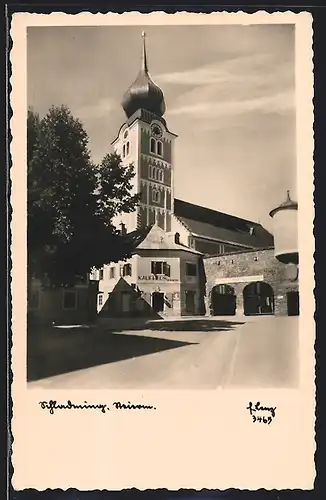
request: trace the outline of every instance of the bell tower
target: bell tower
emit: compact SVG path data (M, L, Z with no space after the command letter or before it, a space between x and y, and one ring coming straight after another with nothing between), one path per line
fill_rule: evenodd
M123 163L128 164L133 163L135 170L134 184L133 191L141 194L140 202L135 212L128 214L123 214L117 218L116 225L124 223L128 232L132 231L139 227L156 224L167 232L171 231L171 219L173 211L173 148L176 135L169 131L167 124L163 116L166 109L163 92L153 81L149 75L147 59L146 42L146 34L142 32L142 53L140 70L137 77L124 94L122 100L122 106L126 115L126 121L121 127L117 137L112 143L114 150L121 156Z

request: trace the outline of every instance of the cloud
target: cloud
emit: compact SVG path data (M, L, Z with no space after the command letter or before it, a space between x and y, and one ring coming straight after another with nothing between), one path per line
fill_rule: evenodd
M211 64L199 66L190 71L176 72L156 76L158 82L165 82L174 88L175 98L169 107L169 116L190 116L194 119L224 118L238 116L253 112L286 114L295 107L294 94L294 63L285 56L282 61L272 53L268 54L253 54L241 57L235 57L229 60L217 61ZM190 89L186 91L182 90L181 85L189 85Z
M251 84L258 83L263 80L265 82L269 78L275 79L276 76L286 76L287 71L291 70L291 66L290 61L277 59L273 54L268 53L264 54L252 54L247 56L235 57L225 60L218 60L213 63L196 67L190 70L160 74L155 76L155 81L160 84L202 86L212 84L227 84L231 81L245 81Z
M275 94L241 100L233 100L218 102L213 102L209 100L198 102L192 100L193 104L181 105L182 106L172 108L169 112L170 115L190 115L194 118L207 118L232 117L250 112L285 113L294 108L294 94L290 91L283 91ZM200 92L198 95L200 99Z
M81 119L97 119L102 118L107 116L107 114L116 108L117 104L115 100L110 98L102 98L85 105L79 106L76 111L78 115Z

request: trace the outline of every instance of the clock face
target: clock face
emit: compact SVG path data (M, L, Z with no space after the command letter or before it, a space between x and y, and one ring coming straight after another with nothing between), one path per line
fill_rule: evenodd
M163 132L160 126L156 124L152 124L154 125L151 125L151 132L153 137L157 138L161 138L163 133Z

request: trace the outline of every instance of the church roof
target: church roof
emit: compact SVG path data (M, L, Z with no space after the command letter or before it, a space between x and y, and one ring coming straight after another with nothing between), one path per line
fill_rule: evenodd
M273 245L273 236L258 223L190 203L178 199L174 199L174 214L194 236L211 239L230 244L236 244L251 248L265 248Z
M137 110L142 109L150 112L159 117L163 116L165 112L165 104L163 92L153 81L150 76L148 71L145 38L145 32L142 33L143 39L143 43L141 67L137 77L135 80L123 95L122 106L128 118L132 116Z

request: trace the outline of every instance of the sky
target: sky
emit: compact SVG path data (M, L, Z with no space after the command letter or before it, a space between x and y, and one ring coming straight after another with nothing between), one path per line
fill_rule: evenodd
M286 190L290 190L292 198L296 199L295 82L295 60L294 25L266 25L146 26L148 66L151 77L163 90L167 108L165 116L169 130L178 135L175 145L174 169L175 177L175 197L194 203L261 223L267 230L272 230L272 222L267 212L286 199ZM121 103L122 94L136 78L140 65L143 26L58 27L28 27L27 38L27 103L43 117L51 106L64 104L82 121L90 139L90 148L94 162L100 162L104 155L112 150L111 143L125 119Z

